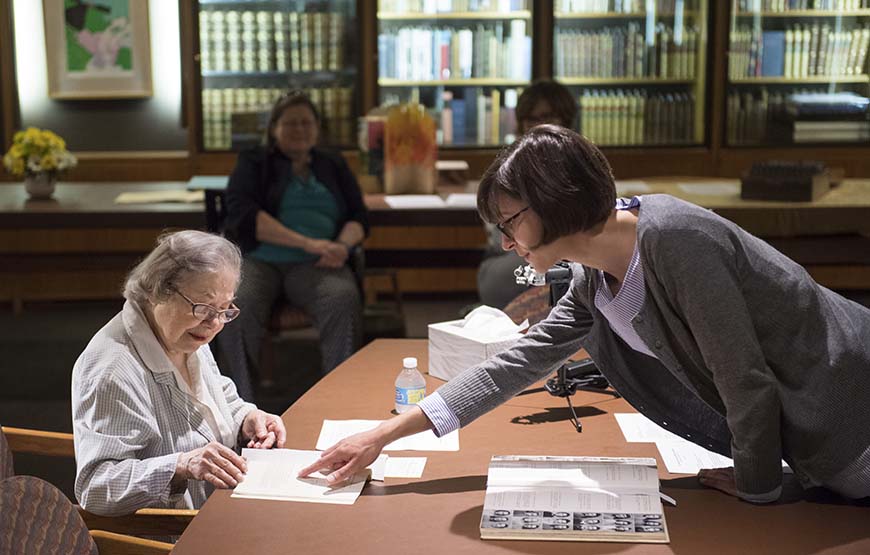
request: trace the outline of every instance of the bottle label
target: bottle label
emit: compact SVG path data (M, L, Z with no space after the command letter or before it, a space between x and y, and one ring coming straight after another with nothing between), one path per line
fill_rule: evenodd
M395 392L395 403L403 405L408 405L417 404L425 398L425 388L406 388L396 387Z

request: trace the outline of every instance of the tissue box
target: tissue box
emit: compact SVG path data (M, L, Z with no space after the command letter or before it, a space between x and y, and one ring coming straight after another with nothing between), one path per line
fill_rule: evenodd
M463 327L464 320L445 321L428 325L429 375L445 380L449 380L470 367L482 362L491 356L507 349L524 335L520 333L513 333L507 336L491 339L482 339L471 337Z

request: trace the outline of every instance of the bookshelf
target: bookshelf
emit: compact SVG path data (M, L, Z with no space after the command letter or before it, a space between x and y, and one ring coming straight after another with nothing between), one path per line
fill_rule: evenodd
M870 0L732 0L729 22L725 140L728 146L757 146L868 145L870 141L870 121L867 116L870 103L870 80L867 55L870 44Z
M706 68L708 9L707 0L554 0L553 76L576 94L580 107L577 129L602 146L666 146L699 145L705 142Z
M354 52L356 40L356 0L331 0L312 2L289 0L198 0L196 10L198 49L198 80L201 85L198 108L201 127L200 148L205 152L236 150L259 143L266 127L271 106L280 95L292 88L305 90L320 110L323 142L330 145L353 146L356 114L354 96L358 85L357 62Z
M438 124L437 139L442 148L498 146L512 141L516 133L515 109L517 98L532 77L532 35L533 17L530 0L449 0L436 2L417 0L379 0L377 14L378 100L381 105L417 101L426 106Z

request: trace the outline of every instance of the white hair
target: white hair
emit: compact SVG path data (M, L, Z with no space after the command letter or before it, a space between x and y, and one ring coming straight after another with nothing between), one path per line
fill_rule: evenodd
M220 236L196 230L163 233L158 239L156 247L128 274L122 292L125 299L133 301L141 305L147 303L156 304L165 300L192 274L214 273L224 271L230 272L235 278L234 290L238 286L241 269L241 254L238 247L228 240Z

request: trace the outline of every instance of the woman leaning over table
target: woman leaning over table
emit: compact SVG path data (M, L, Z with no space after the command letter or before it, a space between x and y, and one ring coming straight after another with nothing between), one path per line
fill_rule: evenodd
M412 410L326 450L320 461L304 470L327 469L336 483L372 461L383 446L399 437L430 428L440 435L469 423L553 371L583 346L618 392L641 413L677 435L734 459L734 468L701 470L700 482L751 502L772 502L781 496L783 458L804 487L822 486L853 499L870 495L870 310L818 285L802 267L738 226L702 208L663 194L617 200L610 165L590 141L569 130L546 124L535 128L500 154L484 175L478 193L478 207L485 220L496 224L503 233L502 246L515 251L541 273L560 260L572 261L572 286L546 319L533 327L515 346L454 378Z
M207 344L240 313L233 302L240 275L240 254L237 247L223 238L198 231L183 231L162 236L154 250L129 273L124 288L125 303L121 312L96 333L74 365L72 381L72 408L77 471L74 493L84 509L102 515L128 514L145 507L168 508L199 508L214 488L232 488L243 479L247 463L235 452L242 446L257 448L283 447L286 433L282 419L241 400L232 381L221 375Z
M361 243L368 232L368 217L358 183L341 155L318 148L320 116L312 101L302 92L292 91L276 100L269 119L265 145L241 153L229 181L227 193L227 235L239 244L244 254L243 275L237 302L245 309L240 326L229 330L217 342L230 367L226 369L243 392L251 390L249 369L257 369L261 339L274 303L279 296L304 309L318 329L324 372L330 371L356 351L362 338L362 313L360 292L348 262L352 249Z

